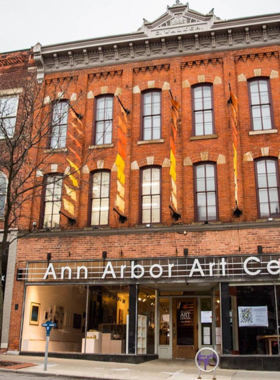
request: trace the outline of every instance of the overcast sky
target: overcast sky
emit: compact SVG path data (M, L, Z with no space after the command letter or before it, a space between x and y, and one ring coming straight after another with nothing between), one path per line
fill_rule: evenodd
M167 7L174 4L176 0L56 0L0 0L0 52L7 52L33 47L38 41L43 45L49 45L58 43L133 32L143 25L143 18L149 21L153 21L166 12ZM189 8L206 15L213 7L216 15L222 19L229 19L262 14L279 13L280 9L279 0L192 0L189 4ZM180 0L184 5L188 1Z

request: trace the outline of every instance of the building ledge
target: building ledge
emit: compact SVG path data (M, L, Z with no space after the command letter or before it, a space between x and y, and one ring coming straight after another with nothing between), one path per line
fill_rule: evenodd
M190 141L202 140L211 139L217 139L218 137L218 135L216 134L211 134L209 135L195 136L191 136L190 139Z
M155 144L159 144L164 143L165 140L163 139L157 139L155 140L142 140L137 142L137 145Z
M271 129L267 130L263 130L253 131L249 131L249 135L251 136L256 135L273 134L277 134L278 132L278 130L276 129Z

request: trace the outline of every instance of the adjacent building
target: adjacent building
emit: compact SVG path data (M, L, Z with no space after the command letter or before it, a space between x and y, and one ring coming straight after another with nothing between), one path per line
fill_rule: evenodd
M110 360L147 360L155 357L192 359L200 347L211 347L219 351L223 368L279 369L280 254L279 243L280 211L279 207L280 101L279 57L280 13L221 21L212 11L205 15L177 2L154 22L147 22L135 33L48 46L36 45L33 50L38 80L42 87L42 103L46 107L38 123L43 123L44 115L50 117L52 128L37 152L36 180L41 186L32 201L28 236L18 240L16 268L9 336L9 351L44 352L45 330L40 324L50 320L58 326L51 331L50 352L87 353L90 357L113 356Z

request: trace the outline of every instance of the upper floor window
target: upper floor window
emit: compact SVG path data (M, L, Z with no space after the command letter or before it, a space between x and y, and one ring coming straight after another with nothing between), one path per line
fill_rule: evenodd
M50 143L50 148L56 149L61 148L65 148L66 146L67 127L68 121L68 115L69 105L67 101L60 101L58 102L53 104L52 123L52 127Z
M196 221L204 221L217 220L218 218L217 186L216 181L216 165L213 163L205 163L194 166L195 190L195 201Z
M1 97L0 100L0 139L8 137L9 138L13 137L15 129L18 104L18 97L16 96L8 96L6 97Z
M161 169L156 167L150 167L142 170L141 181L141 214L142 223L159 223L161 220Z
M90 222L92 226L105 225L109 225L109 213L110 179L110 173L107 171L100 171L92 174L91 200L91 213Z
M199 85L192 88L193 98L193 132L195 136L200 136L209 135L214 133L213 108L213 102L212 85L208 84L202 84L204 85Z
M143 98L142 96L143 103L142 108L143 106L142 117L142 140L153 140L161 138L161 90L154 90L152 91L148 91L143 93Z
M1 171L0 173L0 217L2 217L4 216L4 212L6 203L6 199L7 193L6 195L7 189L7 178Z
M94 145L112 144L112 136L113 114L113 95L107 95L105 96L101 96L96 99L96 106L95 129L95 138Z
M256 161L255 165L256 171L256 179L257 195L259 215L262 218L275 217L275 216L279 217L280 213L279 208L279 182L278 161L275 159L271 159L267 158Z
M63 177L59 173L55 175L50 175L46 176L45 181L44 195L43 206L43 219L41 227L48 228L55 228L59 226L60 220L61 201L62 195L62 189Z
M261 130L265 130L272 129L272 108L270 87L269 80L264 78L262 79L255 79L249 82L250 99L251 113L252 129L257 131Z

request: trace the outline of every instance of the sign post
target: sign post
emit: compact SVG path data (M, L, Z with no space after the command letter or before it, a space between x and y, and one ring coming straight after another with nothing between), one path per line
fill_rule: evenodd
M46 343L45 352L44 367L44 371L47 371L47 366L48 354L48 350L50 334L52 328L57 326L56 324L51 321L48 321L44 323L43 322L41 326L46 328Z

